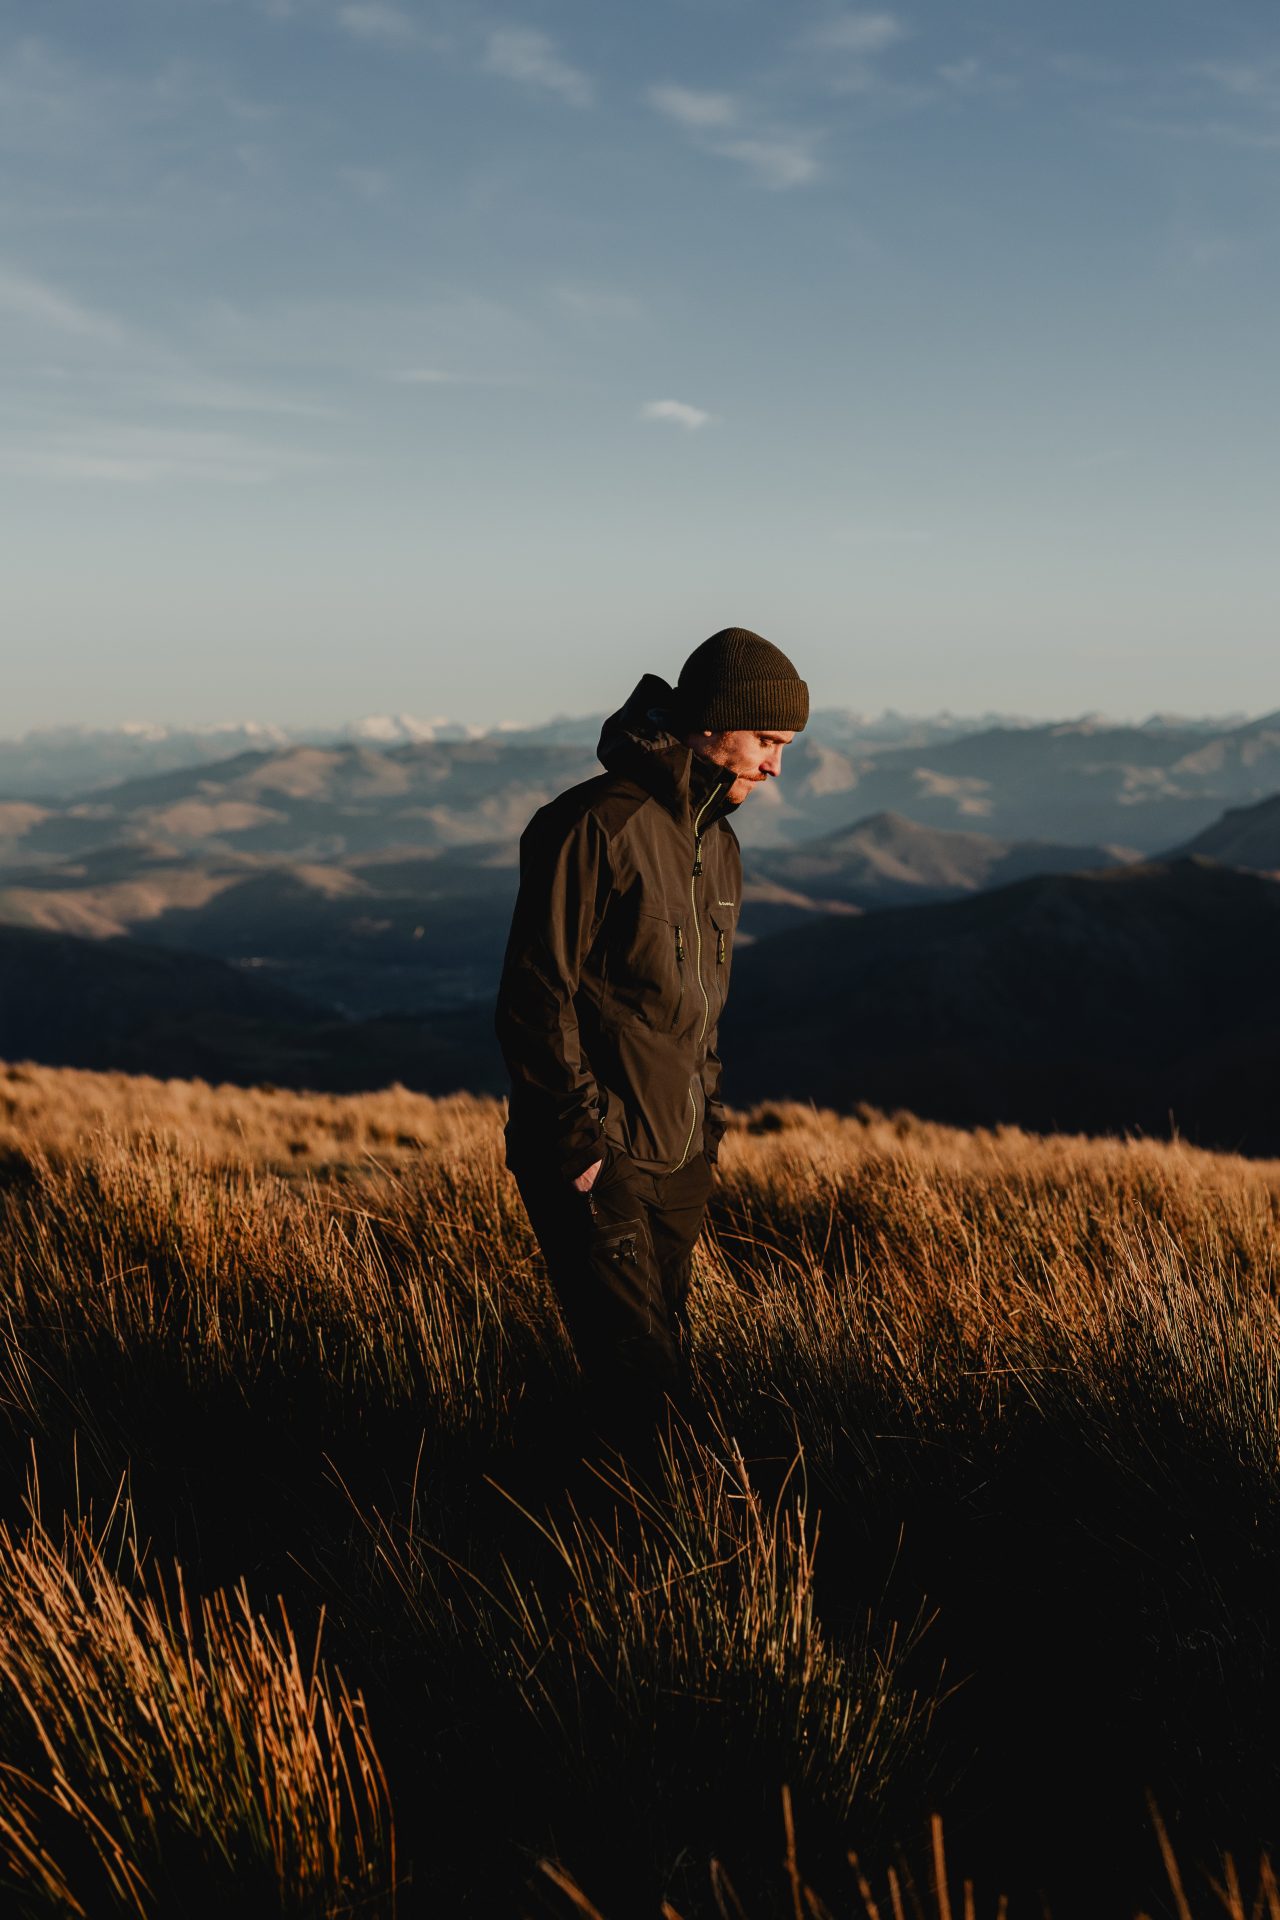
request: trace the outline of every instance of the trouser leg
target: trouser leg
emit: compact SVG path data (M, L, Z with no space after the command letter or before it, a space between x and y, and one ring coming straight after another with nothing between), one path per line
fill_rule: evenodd
M516 1162L514 1169L521 1194L548 1267L548 1273L582 1369L594 1420L600 1431L618 1438L652 1430L668 1397L680 1401L684 1381L683 1330L691 1251L700 1226L711 1175L701 1160L676 1175L658 1176L643 1173L618 1154L610 1154L589 1195L582 1195L552 1169Z
M700 1152L681 1170L658 1178L656 1204L650 1218L655 1260L661 1279L668 1324L683 1364L688 1348L687 1304L694 1247L701 1231L713 1176L705 1157Z

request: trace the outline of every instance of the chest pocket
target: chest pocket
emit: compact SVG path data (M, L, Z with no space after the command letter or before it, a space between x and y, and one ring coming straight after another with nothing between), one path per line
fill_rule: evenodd
M607 1007L614 1020L637 1022L663 1032L678 1028L686 1006L686 978L692 963L685 921L682 915L660 907L638 910L626 950L610 953L608 963Z
M732 954L733 937L737 916L737 907L735 903L719 901L708 906L707 915L710 926L709 944L712 950L708 956L707 977L714 985L717 1007L722 1006L727 993Z

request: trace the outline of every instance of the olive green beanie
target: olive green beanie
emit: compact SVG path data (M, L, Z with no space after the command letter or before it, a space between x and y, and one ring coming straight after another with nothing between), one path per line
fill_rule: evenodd
M685 662L676 685L680 723L688 732L737 730L798 731L805 727L809 713L809 689L785 654L756 633L736 626L719 631L697 647Z

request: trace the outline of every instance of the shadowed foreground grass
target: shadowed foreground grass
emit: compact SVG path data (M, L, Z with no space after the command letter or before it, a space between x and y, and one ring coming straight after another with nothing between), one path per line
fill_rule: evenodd
M501 1156L500 1115L490 1103L388 1093L345 1100L8 1067L0 1076L0 1850L9 1905L17 1914L520 1914L846 1916L1029 1916L1280 1915L1269 1865L1280 1801L1280 1316L1280 1168L1170 1146L961 1132L873 1115L851 1121L783 1107L741 1118L730 1136L693 1294L697 1408L647 1485L615 1460L583 1459L575 1369Z

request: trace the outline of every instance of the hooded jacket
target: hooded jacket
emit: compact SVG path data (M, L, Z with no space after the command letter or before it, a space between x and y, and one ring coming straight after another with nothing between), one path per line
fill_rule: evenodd
M733 774L692 753L670 729L673 689L657 676L645 675L625 705L605 723L597 752L606 772L564 793L535 814L520 842L520 886L499 990L496 1029L511 1077L507 1159L548 1158L570 1180L603 1156L607 1142L648 1172L675 1172L703 1148L713 1160L724 1128L716 1025L727 994L741 895L741 852L727 817Z

